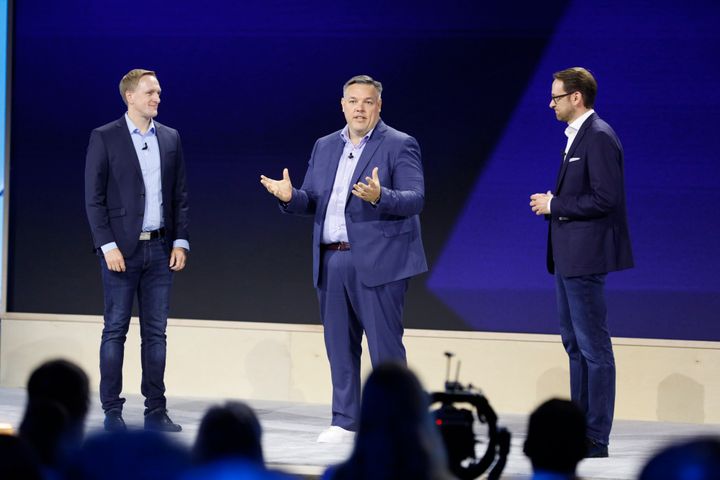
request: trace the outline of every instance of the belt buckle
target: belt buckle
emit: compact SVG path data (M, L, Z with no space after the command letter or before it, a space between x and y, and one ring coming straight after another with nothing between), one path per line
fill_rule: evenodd
M139 240L150 240L152 232L148 232L144 231L140 234Z

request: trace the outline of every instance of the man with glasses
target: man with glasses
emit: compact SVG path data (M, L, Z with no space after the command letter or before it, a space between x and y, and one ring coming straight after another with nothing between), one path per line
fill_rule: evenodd
M605 280L608 272L631 268L633 261L627 221L624 179L624 158L622 146L613 129L596 114L593 108L598 85L591 73L583 68L575 67L554 73L549 107L554 110L558 120L568 124L565 133L567 140L554 192L532 194L530 204L533 212L549 219L547 268L555 277L561 336L570 361L571 398L585 412L587 419L588 457L607 457L610 432L613 418L615 395L615 365L610 335L606 321Z

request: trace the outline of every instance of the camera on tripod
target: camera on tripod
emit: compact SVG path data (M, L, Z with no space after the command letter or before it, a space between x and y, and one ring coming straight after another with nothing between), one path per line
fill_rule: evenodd
M455 380L450 382L450 370L453 353L445 352L447 360L447 370L444 392L433 392L430 396L431 407L439 402L439 407L431 412L445 444L450 469L460 480L468 480L477 478L492 466L488 479L493 480L499 478L505 465L510 446L510 432L497 426L497 416L484 395L470 384L466 387L459 382L460 363L458 360ZM482 442L476 437L474 428L476 420L487 425L487 449L480 460L476 454L476 445ZM475 409L459 408L456 404L468 404Z

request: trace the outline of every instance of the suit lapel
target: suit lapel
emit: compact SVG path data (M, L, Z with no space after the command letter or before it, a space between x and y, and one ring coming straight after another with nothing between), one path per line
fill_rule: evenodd
M580 143L581 143L584 136L590 125L596 118L597 114L593 113L583 123L580 129L574 139L563 160L563 162L557 178L556 187L556 193L559 189L563 179L569 163L569 160L572 156Z
M116 126L119 130L119 134L121 139L122 148L126 151L124 157L131 159L131 162L141 179L142 177L142 171L139 159L129 131L127 122L124 115L116 122Z
M351 178L351 182L346 201L346 206L350 199L352 194L352 185L364 179L360 178L362 173L367 167L371 159L384 139L385 133L387 128L383 122L379 121L365 147L362 154L358 160L355 169Z
M168 176L170 171L167 167L167 153L169 150L169 139L166 134L164 126L154 120L155 130L155 134L157 139L160 159L161 179L162 188L163 192L170 191L166 188L169 180Z

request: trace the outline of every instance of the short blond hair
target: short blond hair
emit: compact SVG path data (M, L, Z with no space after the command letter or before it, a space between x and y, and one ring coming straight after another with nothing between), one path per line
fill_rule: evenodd
M126 91L135 91L140 79L144 76L148 75L153 76L157 78L156 72L150 70L142 69L133 69L123 76L120 82L119 86L120 94L124 103L127 105Z

